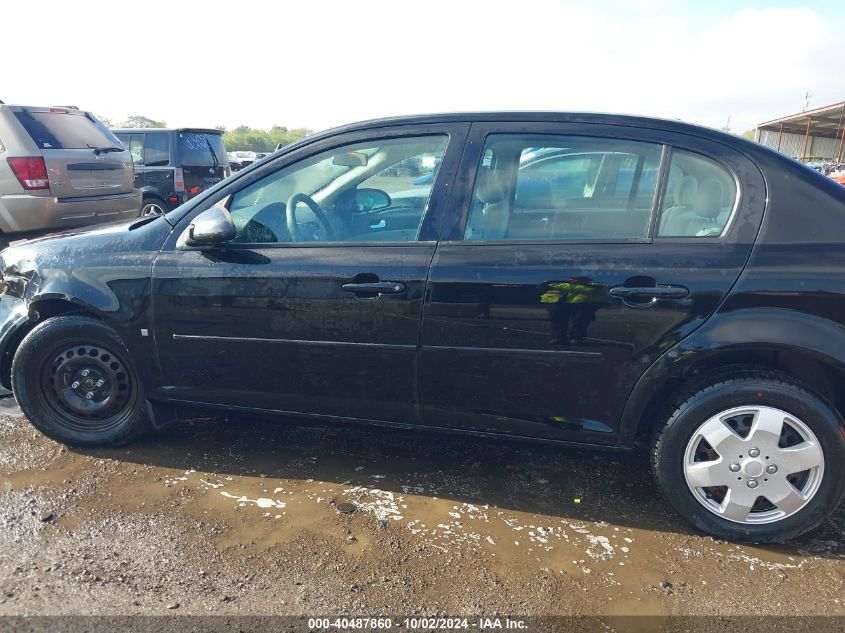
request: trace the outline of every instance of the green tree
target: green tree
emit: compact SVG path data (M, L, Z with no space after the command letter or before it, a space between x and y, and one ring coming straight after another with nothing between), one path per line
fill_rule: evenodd
M113 120L109 118L104 116L98 115L94 115L98 120L102 122L105 127L109 128L113 128L114 126Z
M742 137L752 141L755 140L756 132L756 130L752 129L746 131L742 133Z
M243 151L266 152L273 151L280 144L286 145L313 133L312 131L306 128L289 129L283 126L274 126L268 131L242 125L224 132L224 141L227 151Z
M166 121L159 121L140 115L131 115L120 125L124 128L162 128L166 127Z

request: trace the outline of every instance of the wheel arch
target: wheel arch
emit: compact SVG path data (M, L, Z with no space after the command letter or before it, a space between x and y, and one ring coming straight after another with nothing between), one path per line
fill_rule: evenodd
M747 323L739 323L745 328L732 328L737 334L736 338L715 344L712 330L684 341L665 353L641 376L628 398L621 419L618 443L624 446L631 446L647 439L658 424L662 423L666 405L678 391L689 387L692 381L706 381L729 372L747 369L763 369L777 371L788 376L831 403L841 417L845 419L845 357L841 352L845 342L845 337L830 322L816 323L816 328L807 328L807 323L802 323L797 336L785 336L779 340L742 340L743 336L748 339ZM797 319L788 318L782 327L773 327L773 323L766 323L766 331L787 333L789 329L798 327ZM807 345L806 332L812 332L813 344Z
M102 320L102 314L94 307L81 301L63 297L49 297L41 298L37 297L29 303L28 317L18 322L5 338L4 345L0 359L0 384L7 389L11 389L11 369L14 356L21 343L28 333L44 320L55 316L76 314Z

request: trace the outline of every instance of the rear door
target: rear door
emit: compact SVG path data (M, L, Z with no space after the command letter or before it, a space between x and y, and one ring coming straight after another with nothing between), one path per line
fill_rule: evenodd
M78 110L61 108L22 108L15 113L18 120L32 139L44 157L52 195L60 199L113 195L131 193L134 179L132 164L129 154L114 135L87 114Z
M421 385L422 419L424 424L601 444L614 444L622 408L635 382L655 358L700 325L730 290L749 255L764 208L765 192L760 172L743 156L720 144L684 135L616 126L561 124L474 124L461 170L470 178L432 261L421 333Z

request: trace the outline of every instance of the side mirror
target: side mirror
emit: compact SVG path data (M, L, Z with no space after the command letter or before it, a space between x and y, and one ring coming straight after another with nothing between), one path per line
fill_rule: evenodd
M356 212L361 213L365 213L387 208L391 206L392 202L390 196L385 192L381 190L372 188L364 188L356 190L355 200Z
M236 238L236 229L230 213L225 207L218 203L195 217L193 221L179 239L180 245L192 247L213 247Z

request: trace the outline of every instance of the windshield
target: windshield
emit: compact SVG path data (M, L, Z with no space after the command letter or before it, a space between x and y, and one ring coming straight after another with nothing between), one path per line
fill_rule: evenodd
M189 166L224 166L228 164L228 157L223 144L222 136L218 134L184 131L178 133L179 151L181 164Z

